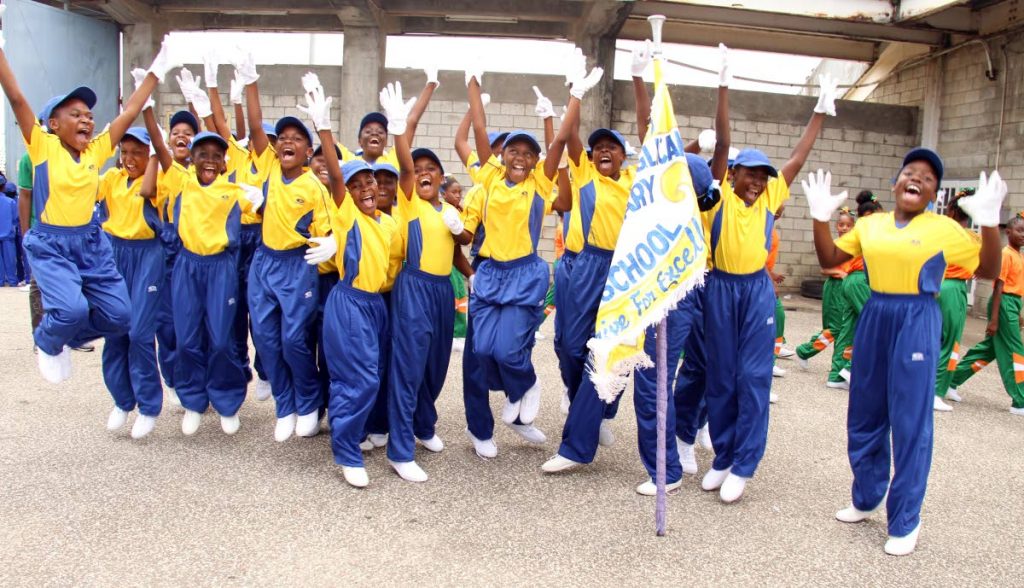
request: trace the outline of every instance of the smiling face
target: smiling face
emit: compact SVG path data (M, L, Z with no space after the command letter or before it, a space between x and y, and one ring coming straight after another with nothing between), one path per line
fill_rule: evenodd
M120 142L120 160L122 168L127 171L130 178L136 179L144 175L149 159L149 147L132 137L127 136Z
M539 154L534 150L532 145L527 140L517 140L505 146L502 152L502 156L503 162L506 167L506 178L514 184L517 184L525 181L529 174L536 166L539 159Z
M461 184L455 180L450 180L444 194L445 201L453 206L461 210L462 197L463 189Z
M439 197L440 188L444 180L443 171L441 167L429 157L419 157L414 162L414 166L415 188L418 196L422 199L436 203Z
M1007 223L1006 230L1009 246L1018 250L1024 247L1024 218L1022 218L1018 215L1014 215Z
M359 144L363 151L364 158L371 160L375 160L382 155L387 145L387 132L382 124L375 122L370 122L360 131L358 139Z
M767 168L761 167L750 168L741 166L734 166L732 173L732 185L734 193L738 195L748 205L754 203L759 196L764 192L771 177Z
M182 122L175 125L170 129L169 142L169 147L173 157L178 163L183 164L188 161L190 154L191 143L195 133L191 125Z
M935 200L938 187L938 179L931 165L925 161L921 160L908 163L900 172L892 189L895 198L897 211L908 217L912 217L924 211L930 202Z
M599 173L604 176L618 179L622 165L625 160L626 156L624 148L616 141L609 137L602 137L597 140L593 146L591 154L591 158Z
M81 99L73 98L62 104L52 112L47 124L50 131L59 137L63 144L77 152L85 151L92 138L95 127L92 110Z
M346 183L346 188L360 212L368 216L374 216L377 209L377 199L379 195L378 185L374 177L373 173L368 170L364 170L359 172Z
M310 161L310 168L325 186L330 187L330 181L325 158L321 153L312 157Z
M398 179L395 175L387 171L376 171L374 177L378 186L377 209L389 215L394 203L397 199Z
M294 127L285 127L278 137L275 147L283 172L300 170L305 166L312 154L313 150L305 133Z
M837 234L841 237L853 229L855 222L854 218L849 214L841 213L837 219L836 226Z
M208 185L215 181L217 177L225 171L225 149L219 144L214 141L205 141L194 147L191 152L192 162L198 180L204 185Z

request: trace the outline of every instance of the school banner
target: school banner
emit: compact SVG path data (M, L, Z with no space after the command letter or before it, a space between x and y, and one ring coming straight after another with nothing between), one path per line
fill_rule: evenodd
M588 370L600 397L610 403L623 391L634 368L653 366L652 360L644 352L645 329L661 320L696 286L702 283L706 262L706 247L697 201L684 152L684 142L677 128L670 95L662 77L660 58L654 60L655 89L652 107L651 124L641 149L636 178L630 194L624 221L617 243L596 321L595 336L587 343L591 352Z

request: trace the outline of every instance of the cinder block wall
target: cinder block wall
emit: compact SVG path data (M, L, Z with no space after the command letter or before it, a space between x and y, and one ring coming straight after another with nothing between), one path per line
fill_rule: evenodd
M871 189L884 199L889 198L888 184L897 171L902 154L918 142L918 108L882 104L840 103L838 117L829 119L802 173L821 167L832 170L835 184L851 191L851 198L860 189ZM816 99L806 97L735 91L730 93L733 146L761 148L779 167L787 160L811 114ZM560 108L568 99L561 77L508 74L485 74L484 90L493 96L487 111L490 129L524 128L542 137L542 121L534 115L535 84ZM416 145L435 149L447 169L468 184L468 179L453 147L453 135L467 108L462 72L442 72L441 83L417 129ZM779 225L782 240L777 270L788 276L782 290L789 292L797 291L803 279L821 277L811 240L811 223L798 181L792 185L793 196ZM261 102L265 119L271 121L287 114L300 115L295 106L301 95L300 75L309 69L318 73L328 93L340 86L341 67L268 66L260 69ZM717 93L715 89L678 86L672 89L676 118L685 137L691 138L712 125ZM627 82L615 82L612 126L625 134L631 143L638 144L632 86ZM387 81L401 80L407 99L422 90L424 79L421 71L407 70L387 70ZM169 85L162 87L161 102L164 118L185 105L180 95ZM540 252L547 260L553 260L554 216L547 217ZM345 108L344 98L335 93L335 109ZM342 143L355 145L355 137L341 137ZM190 69L198 73L203 68L193 64ZM225 86L229 74L221 72Z

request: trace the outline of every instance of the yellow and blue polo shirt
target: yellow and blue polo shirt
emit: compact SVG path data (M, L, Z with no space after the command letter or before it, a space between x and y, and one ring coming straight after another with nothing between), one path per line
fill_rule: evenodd
M573 193L573 206L570 218L570 226L565 235L567 249L578 252L584 243L606 250L614 250L624 220L629 194L635 179L636 169L634 165L621 168L619 180L601 175L591 160L583 154L579 164L569 160ZM573 242L581 238L585 241L582 243ZM578 235L573 227L578 227Z
M385 290L391 278L391 256L393 247L400 247L400 232L394 219L378 211L373 217L367 216L358 210L351 195L347 194L339 207L333 223L335 237L338 241L338 252L335 261L341 281L353 288L372 293L378 293Z
M226 171L229 181L240 184L260 186L260 175L255 163L253 153L248 149L244 147L232 136L227 139L228 147L226 154ZM242 214L242 224L257 224L262 222L261 214L258 210Z
M157 236L161 223L156 205L140 195L143 177L133 179L129 177L128 172L122 169L110 169L101 178L96 199L100 202L103 219L102 228L109 234L122 239L133 240L153 239Z
M774 216L778 209L790 196L789 188L783 178L771 178L762 194L749 206L734 192L731 184L727 182L721 186L721 200L710 210L702 213L705 225L709 227L711 259L715 269L732 274L750 274L764 269L771 246Z
M185 249L197 255L215 255L238 245L242 212L252 212L252 205L244 196L244 190L238 185L228 181L225 175L220 176L208 186L201 185L193 173L189 173L184 179L181 192L171 199L174 203L174 222L178 234Z
M399 202L396 217L401 233L404 247L403 256L407 267L438 276L450 276L454 255L455 239L443 221L443 213L446 208L456 210L442 199L438 208L414 194L410 197L399 187Z
M318 177L306 168L302 174L290 181L283 177L279 160L273 147L269 147L254 160L259 174L254 178L264 194L265 202L261 210L262 220L262 241L265 246L278 251L288 250L306 246L310 237L322 237L330 234L330 211L327 201L332 198Z
M855 257L862 255L872 291L887 294L938 294L947 264L956 264L973 274L979 263L980 244L962 227L950 218L926 211L916 216L903 226L898 226L892 212L875 214L859 219L852 230L835 241L837 248Z
M86 149L75 159L62 144L58 137L44 132L37 122L33 127L26 146L33 168L33 210L37 211L39 221L44 224L68 227L88 225L93 217L100 177L99 170L115 153L108 133L104 132L92 139Z

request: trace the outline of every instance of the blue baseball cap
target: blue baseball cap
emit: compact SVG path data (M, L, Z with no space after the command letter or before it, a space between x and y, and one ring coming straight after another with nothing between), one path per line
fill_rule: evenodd
M194 133L197 134L200 132L199 122L195 115L194 115L188 110L177 111L171 118L170 123L170 129L180 123L186 123L192 128Z
M388 126L388 120L386 116L379 112L370 112L363 117L360 123L358 132L361 133L362 131L368 124L376 122L383 126L385 132L387 132Z
M313 140L312 135L304 123L296 117L292 116L285 116L277 121L274 130L274 134L279 137L283 130L289 127L298 129L306 138L308 143L313 144Z
M359 173L366 171L372 174L374 170L372 166L362 159L355 159L343 163L341 166L341 170L343 175L343 179L346 184L355 176Z
M619 144L625 152L626 146L626 140L622 134L612 129L604 128L599 128L591 133L588 139L588 146L592 152L595 143L600 139L605 137L610 138Z
M49 99L38 113L38 118L42 124L46 124L50 117L54 108L59 104L63 97L61 96L56 96Z
M444 173L444 168L438 156L431 150L427 148L418 148L413 150L411 154L413 161L420 158L428 158L438 165L441 170L442 176Z
M276 137L278 136L277 132L274 126L266 122L261 123L262 129L266 135Z
M508 136L509 132L494 131L488 132L488 140L490 145L493 146L497 143L501 142L503 143L504 139Z
M43 120L48 120L52 115L53 111L65 103L73 99L78 99L85 103L88 108L93 108L97 102L97 98L95 93L92 89L82 86L74 89L66 94L53 97L47 103L47 105L53 104L49 109L44 111L47 117Z
M201 143L213 141L226 150L228 148L228 144L226 140L216 133L208 131L204 131L197 134L193 139L189 150L195 150Z
M937 178L937 186L941 185L944 172L944 166L941 157L933 150L923 147L916 147L907 153L903 160L902 167L906 167L910 163L917 161L925 161L931 166Z
M502 149L506 148L511 144L518 141L525 141L532 147L535 152L539 154L541 151L541 146L532 134L524 130L515 130L508 133L502 145Z
M707 162L697 155L690 153L686 153L686 158L693 186L698 197L702 197L706 195L714 180L711 170Z
M390 163L384 162L373 164L372 169L374 173L384 171L392 174L397 177L400 175L398 170L395 166Z
M151 146L151 139L147 130L143 127L131 127L126 130L122 141L126 138L131 137L146 146Z
M777 171L765 154L759 150L754 148L745 148L738 153L734 159L733 166L737 166L751 168L766 168L770 176L777 177Z

